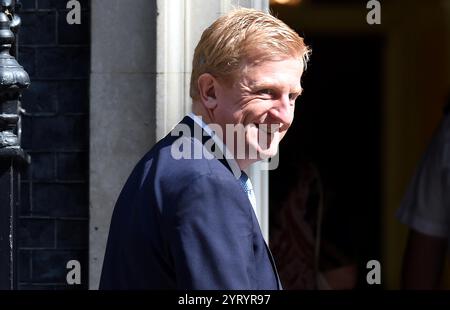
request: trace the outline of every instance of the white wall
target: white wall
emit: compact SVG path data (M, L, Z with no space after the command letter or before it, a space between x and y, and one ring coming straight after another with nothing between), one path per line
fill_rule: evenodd
M99 281L112 210L119 193L131 170L138 160L155 142L155 124L156 52L156 6L154 2L146 0L92 0L91 31L90 118L90 231L89 278L90 288L97 289Z

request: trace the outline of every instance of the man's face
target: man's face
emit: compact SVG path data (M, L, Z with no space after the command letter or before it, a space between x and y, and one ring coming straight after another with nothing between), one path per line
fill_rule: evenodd
M249 150L256 151L259 159L271 157L277 154L279 141L284 137L293 120L296 99L302 92L300 81L303 70L303 64L301 60L293 58L285 58L278 61L265 61L247 65L231 86L219 81L215 93L218 106L214 112L215 122L222 127L224 134L226 129L226 124L241 124L246 126L245 137L235 137L245 140L246 158L248 158ZM235 140L233 151L235 158L237 153ZM231 149L230 143L223 137L225 144Z

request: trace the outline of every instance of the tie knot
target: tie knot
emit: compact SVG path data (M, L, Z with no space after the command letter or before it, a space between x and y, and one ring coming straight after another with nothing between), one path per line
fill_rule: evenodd
M239 179L242 183L246 183L248 179L248 177L246 173L242 171L241 174L240 178Z
M242 171L240 179L241 185L245 191L245 192L249 193L252 189L251 183L249 182L249 178L246 173Z
M256 213L256 198L254 194L251 182L249 178L246 173L242 171L239 180L244 191L247 195L252 207L255 211Z

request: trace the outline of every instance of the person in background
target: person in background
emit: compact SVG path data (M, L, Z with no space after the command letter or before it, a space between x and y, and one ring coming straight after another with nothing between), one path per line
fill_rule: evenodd
M408 188L397 215L398 219L409 227L409 233L403 259L402 272L402 288L407 289L439 289L450 238L450 106L450 99L444 111L444 115L423 157Z
M301 290L310 290L351 289L355 287L357 282L357 265L354 260L324 234L323 224L329 208L337 206L332 203L331 193L324 190L323 181L318 168L310 161L301 161L289 170L293 172L293 180L287 192L283 195L284 199L281 203L281 208L275 217L277 222L271 230L270 244L284 289Z

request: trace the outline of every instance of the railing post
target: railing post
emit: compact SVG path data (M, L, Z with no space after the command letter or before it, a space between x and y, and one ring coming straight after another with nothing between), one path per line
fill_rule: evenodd
M20 205L20 168L29 163L29 157L20 146L21 134L21 115L22 111L20 101L22 91L30 85L30 80L28 74L18 63L13 55L16 55L15 36L20 25L20 18L15 14L19 5L17 0L0 0L0 290L16 289L17 284L16 261L17 253L16 235L17 211Z

